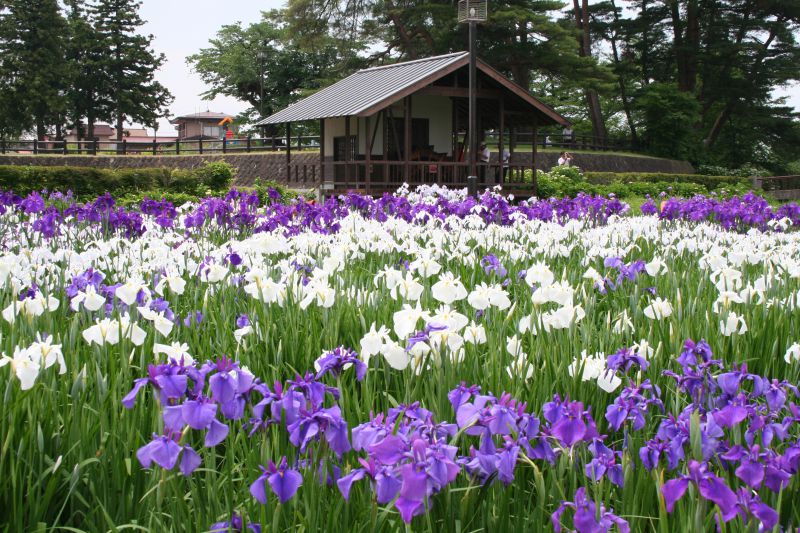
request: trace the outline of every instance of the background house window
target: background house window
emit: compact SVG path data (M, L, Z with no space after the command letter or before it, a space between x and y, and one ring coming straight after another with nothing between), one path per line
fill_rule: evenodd
M221 138L221 127L217 126L203 126L203 136L210 137Z

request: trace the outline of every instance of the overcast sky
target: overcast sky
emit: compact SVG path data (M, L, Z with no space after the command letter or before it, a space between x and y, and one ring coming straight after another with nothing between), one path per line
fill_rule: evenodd
M186 63L186 57L207 46L209 41L223 25L240 21L245 24L259 21L261 11L281 7L283 0L241 0L234 2L215 0L143 0L140 15L146 23L141 32L154 35L153 49L166 55L166 61L157 74L157 79L170 90L175 98L169 110L173 116L207 110L222 112L234 115L246 109L249 105L232 98L218 97L210 101L203 100L200 95L207 87ZM165 120L160 120L159 134L168 134L175 129Z
M259 20L261 11L282 7L283 0L239 0L233 3L217 0L143 0L140 14L146 23L141 32L154 35L153 47L156 51L164 53L167 59L156 78L173 93L175 99L170 109L172 116L208 110L234 115L246 109L248 104L226 97L218 97L211 101L203 100L200 95L207 88L186 63L185 58L202 48L208 46L208 42L222 25L234 23L240 21L246 25ZM791 103L796 109L800 109L800 86L796 85L787 89L781 89L775 94L788 95ZM159 133L165 135L174 130L167 120L161 120Z

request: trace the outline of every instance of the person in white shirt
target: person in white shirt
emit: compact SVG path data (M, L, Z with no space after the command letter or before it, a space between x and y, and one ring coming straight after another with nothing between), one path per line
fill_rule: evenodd
M510 152L508 148L504 148L501 155L502 173L502 179L503 183L505 182L508 174L509 169L510 157Z
M564 144L571 145L574 140L574 135L571 126L565 126L562 131L562 140Z
M478 167L479 175L479 179L484 183L486 176L486 168L490 160L490 152L485 142L481 142L479 147L478 156L479 163Z

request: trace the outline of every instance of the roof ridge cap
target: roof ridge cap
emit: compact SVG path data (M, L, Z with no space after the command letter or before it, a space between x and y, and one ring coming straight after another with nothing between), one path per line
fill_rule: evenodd
M434 56L396 63L371 67L357 71L354 74L371 71L396 67L429 61L451 57L467 55L469 53L465 51L459 51L461 52L456 52Z

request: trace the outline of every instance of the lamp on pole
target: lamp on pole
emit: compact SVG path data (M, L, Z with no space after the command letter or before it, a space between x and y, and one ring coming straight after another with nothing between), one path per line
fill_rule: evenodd
M477 144L478 140L477 131L476 75L476 26L478 22L483 22L487 21L488 5L488 0L459 0L458 7L458 23L468 23L469 55L469 95L468 128L468 150L469 175L473 177L477 175Z

